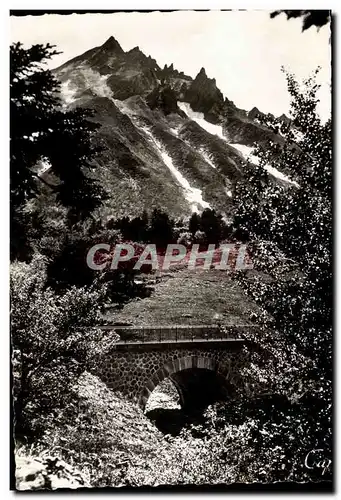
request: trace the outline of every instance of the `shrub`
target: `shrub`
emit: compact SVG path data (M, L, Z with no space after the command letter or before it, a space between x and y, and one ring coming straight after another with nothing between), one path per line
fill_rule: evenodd
M44 431L44 419L57 414L60 408L69 405L69 389L86 366L89 351L103 335L97 326L100 321L100 311L107 289L95 281L91 286L80 288L72 287L60 295L46 285L46 260L37 254L30 264L16 262L11 265L11 328L14 396L14 404L16 436L24 435L29 436Z

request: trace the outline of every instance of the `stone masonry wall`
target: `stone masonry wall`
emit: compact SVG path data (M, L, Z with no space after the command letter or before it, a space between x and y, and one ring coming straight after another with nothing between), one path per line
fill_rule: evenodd
M179 371L192 368L204 368L215 372L224 377L228 386L233 392L237 387L240 391L243 387L243 377L241 373L243 367L248 361L248 354L242 348L235 352L230 352L225 349L208 346L181 347L173 344L168 347L164 345L154 348L147 346L130 346L123 350L116 349L107 354L97 361L96 374L106 383L108 387L123 394L139 404L143 408L153 390L162 380Z

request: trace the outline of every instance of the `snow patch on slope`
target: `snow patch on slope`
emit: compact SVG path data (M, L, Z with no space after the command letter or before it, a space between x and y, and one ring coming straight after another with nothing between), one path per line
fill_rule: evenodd
M229 145L236 149L242 154L245 159L257 165L259 164L259 158L256 156L252 154L254 148L252 147L240 144L232 144L232 143Z
M105 97L110 98L112 97L112 92L110 88L107 84L107 80L110 75L102 75L98 72L90 68L85 68L81 70L81 76L85 89L91 88L92 92L101 97Z
M167 154L162 145L153 135L148 129L144 127L143 130L148 135L155 145L162 159L165 164L169 169L178 182L184 190L185 198L189 203L191 207L192 212L197 212L206 208L211 208L210 204L204 201L202 197L202 190L195 188L190 185L188 181L174 165L171 157Z
M75 101L75 96L77 92L77 88L71 88L71 80L67 80L61 84L61 89L60 87L61 92L61 96L66 106Z
M111 99L116 106L122 113L128 115L131 119L134 115L130 107L123 101L117 99L111 98Z
M172 128L170 128L170 130L174 135L178 137L178 129Z
M203 113L193 111L189 103L183 102L178 101L177 103L179 108L186 113L189 118L197 123L200 127L204 129L212 135L216 135L226 141L226 138L223 133L222 126L212 124L205 120Z
M62 97L66 105L70 104L76 100L75 96L79 90L84 90L90 89L96 95L103 97L112 98L112 92L110 88L107 84L107 80L110 75L103 75L89 67L83 67L78 70L76 74L77 81L73 81L69 79L62 83L61 90Z
M240 144L231 144L229 145L241 152L245 159L248 160L256 165L259 165L259 158L252 154L254 147L247 146ZM269 165L265 165L264 168L270 174L279 179L299 187L299 186L296 182L291 180L291 179L279 171L275 168Z
M201 155L205 161L206 162L213 168L216 169L217 167L215 166L210 158L206 152L202 149L198 150L198 151Z

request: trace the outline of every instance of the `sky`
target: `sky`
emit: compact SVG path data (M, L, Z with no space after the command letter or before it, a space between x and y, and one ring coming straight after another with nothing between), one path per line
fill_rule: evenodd
M11 42L21 41L26 48L33 44L50 42L63 52L48 63L51 69L91 48L101 45L111 36L115 37L126 52L137 45L147 55L151 55L160 66L173 63L175 68L193 77L204 67L208 76L216 79L217 85L225 96L242 109L249 110L255 106L264 112L270 112L278 116L289 111L290 100L281 66L293 72L300 81L309 76L318 65L322 67L317 81L321 84L319 112L324 121L330 116L330 56L331 50L329 25L318 30L314 27L302 33L302 21L298 19L287 20L284 13L270 20L270 11L212 11L184 11L143 13L139 12L104 14L92 14L52 15L17 17L11 16L10 21Z

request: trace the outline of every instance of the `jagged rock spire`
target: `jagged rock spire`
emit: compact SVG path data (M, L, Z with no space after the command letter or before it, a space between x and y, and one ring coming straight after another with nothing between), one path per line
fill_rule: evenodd
M102 45L102 49L107 50L105 51L119 52L123 53L124 52L122 48L116 39L112 36L110 36L108 40Z

